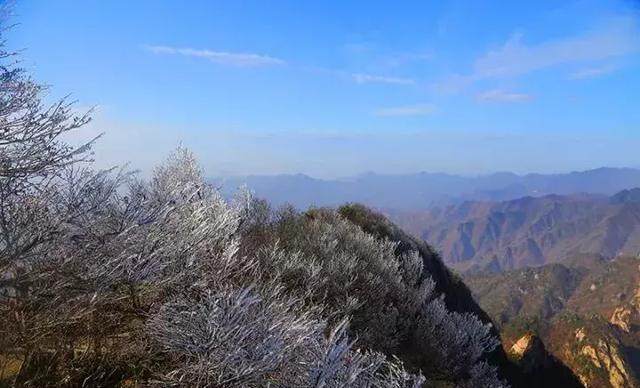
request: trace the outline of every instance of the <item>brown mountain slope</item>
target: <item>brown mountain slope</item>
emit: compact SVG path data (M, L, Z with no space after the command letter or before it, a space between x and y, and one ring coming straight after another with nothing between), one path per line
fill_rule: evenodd
M501 273L474 273L465 275L465 280L481 305L500 327L504 348L512 353L517 350L532 337L539 337L547 350L571 369L587 387L640 387L640 284L640 258L633 256L618 256L609 261L597 260L586 255L582 261L578 256L566 261L572 265L553 264Z
M475 273L465 277L465 281L481 304L483 308L494 320L501 330L516 318L521 317L531 317L545 321L551 319L554 315L563 310L567 302L584 277L586 270L569 268L560 264L552 264L541 267L523 269L500 273Z
M467 202L446 208L414 212L389 212L392 218L410 232L420 236L440 250L447 263L461 270L478 269L496 271L542 265L552 262L559 262L575 254L595 254L611 258L620 253L634 254L640 251L640 204L636 190L629 190L610 197L584 195L529 197L503 202Z

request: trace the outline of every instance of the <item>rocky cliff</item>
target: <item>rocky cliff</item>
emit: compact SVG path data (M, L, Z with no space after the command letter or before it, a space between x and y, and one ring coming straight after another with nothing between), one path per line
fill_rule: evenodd
M618 256L610 260L599 260L585 255L582 261L579 257L570 258L567 265L555 264L500 273L467 274L465 279L482 307L487 311L499 327L505 348L511 356L527 365L539 365L543 358L538 355L543 347L555 358L570 369L585 387L640 387L640 272L640 258L633 256ZM542 343L535 342L538 337Z

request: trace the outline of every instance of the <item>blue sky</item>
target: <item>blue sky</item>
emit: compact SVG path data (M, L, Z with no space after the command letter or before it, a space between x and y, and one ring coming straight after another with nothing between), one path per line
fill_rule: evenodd
M300 173L323 177L347 176L367 171L390 173L429 171L474 174L508 170L518 172L555 172L609 166L640 166L640 5L635 1L512 1L385 2L303 1L31 1L17 1L15 8L17 27L8 33L11 48L24 48L23 63L37 79L52 85L50 99L72 93L81 108L98 105L93 124L70 139L77 142L98 132L107 132L96 148L98 166L107 166L126 161L146 171L180 142L196 151L210 175Z

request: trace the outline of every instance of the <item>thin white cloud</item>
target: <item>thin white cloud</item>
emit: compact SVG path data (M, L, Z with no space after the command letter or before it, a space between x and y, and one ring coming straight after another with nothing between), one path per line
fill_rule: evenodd
M574 80L586 79L591 78L602 76L611 73L616 69L612 66L605 66L603 67L597 67L581 69L576 71L569 75L569 79Z
M235 53L218 51L214 51L206 49L180 48L165 46L150 46L146 49L155 54L178 55L203 58L215 63L224 65L244 67L258 66L275 65L280 65L285 64L285 60L269 56L252 53Z
M478 95L478 100L482 102L509 102L513 103L518 102L524 102L529 101L533 98L529 94L509 92L503 90L497 89L486 91Z
M515 76L557 65L580 62L600 60L629 54L640 49L640 41L634 20L621 19L605 28L579 36L547 41L537 44L523 44L521 35L514 35L499 49L489 51L475 62L473 77L477 79L496 78L507 76Z
M360 73L356 73L352 75L354 81L360 84L371 83L384 83L398 85L410 85L415 83L415 80L410 78L392 77L367 74Z
M622 17L609 20L608 24L576 36L571 36L534 43L526 43L523 35L515 34L499 47L489 51L475 60L473 64L473 70L467 74L453 74L441 80L434 84L434 89L438 92L446 94L458 92L478 81L520 76L532 72L561 65L586 63L629 55L640 51L640 34L637 23L632 17L626 18ZM597 74L587 74L586 77Z
M376 111L374 113L375 116L384 117L399 117L422 116L432 115L435 111L435 106L431 104L415 104L417 105L412 105L396 107L383 108Z

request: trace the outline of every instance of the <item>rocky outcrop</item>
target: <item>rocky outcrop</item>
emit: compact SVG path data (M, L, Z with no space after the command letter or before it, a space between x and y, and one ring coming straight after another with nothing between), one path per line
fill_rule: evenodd
M610 323L618 327L618 328L626 333L633 331L633 325L637 326L640 325L640 286L635 291L633 297L626 303L620 306L616 307L611 316Z
M526 355L533 346L534 338L538 338L530 334L527 334L519 339L511 348L509 354L521 360Z
M544 366L546 363L546 359L548 355L541 340L537 336L530 334L526 334L516 341L509 351L509 355L520 364L525 373L531 372L537 368Z
M509 357L520 369L524 373L527 386L534 387L580 387L581 385L576 377L570 370L551 354L547 350L539 336L528 333L519 338L510 348L508 352Z
M604 339L600 338L595 341L591 341L588 335L584 333L584 328L580 328L576 333L577 347L580 351L575 355L568 356L577 358L572 362L583 361L583 363L576 371L583 384L587 387L598 387L602 386L602 376L604 375L609 385L614 388L628 388L635 387L637 382L631 377L631 372L627 370L627 361L621 351L620 343L610 338Z
M583 385L591 387L640 387L640 328L640 261L639 257L628 255L602 261L589 260L582 262L576 258L572 267L560 264L554 264L496 274L486 273L465 275L465 279L481 305L498 324L509 356L529 371L540 362L540 350L536 351L536 338L540 339L545 349L578 376Z
M634 370L632 361L620 336L621 330L600 317L583 318L576 315L568 314L557 318L549 329L545 341L552 353L578 377L582 385L589 388L630 388L640 386Z
M610 323L620 328L623 332L629 333L630 329L631 314L631 310L627 308L623 307L617 307L614 311L610 319Z

